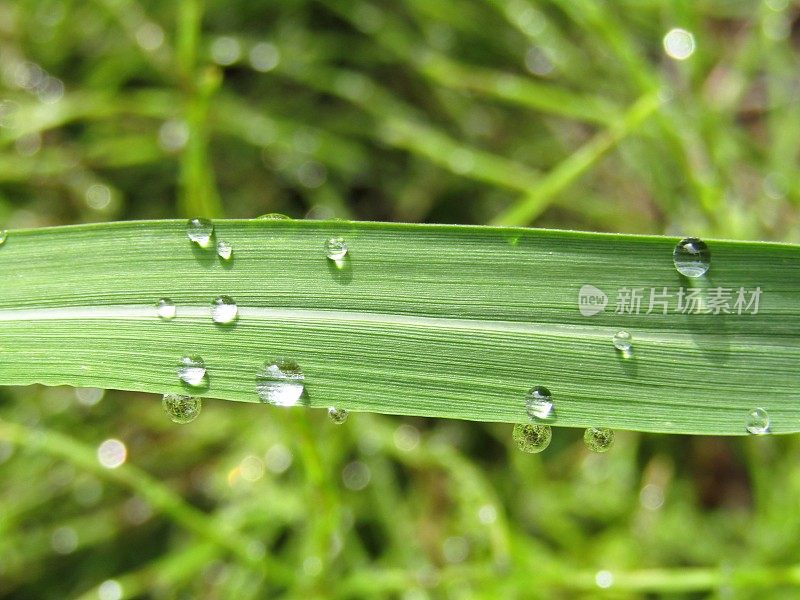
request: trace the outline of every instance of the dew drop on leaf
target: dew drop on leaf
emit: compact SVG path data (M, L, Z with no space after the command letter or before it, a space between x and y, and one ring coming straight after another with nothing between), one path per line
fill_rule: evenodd
M612 340L614 347L626 356L631 355L633 342L632 335L627 331L618 331L613 337Z
M768 433L770 425L770 419L766 410L762 408L754 408L747 412L746 423L746 429L750 434L761 435Z
M156 308L159 318L166 321L173 319L176 315L176 306L172 300L166 297L158 300L156 304Z
M539 453L546 449L550 444L552 437L551 427L549 425L537 424L514 424L512 437L518 448L522 451L528 453Z
M349 415L348 411L344 409L338 409L334 407L329 407L327 411L330 419L334 424L343 424L347 419Z
M217 244L217 253L219 257L223 260L227 261L231 259L233 250L232 246L228 241L220 240Z
M342 261L348 252L348 246L342 237L331 237L325 243L325 253L328 259L335 261Z
M206 369L205 364L202 358L197 356L185 356L180 359L177 370L178 377L181 381L190 386L196 387L204 385L206 377Z
M0 246L1 246L6 242L8 235L8 231L4 229L0 229Z
M589 450L600 453L608 451L613 445L615 436L613 430L606 428L590 427L585 430L583 439L585 444Z
M262 220L290 220L289 216L279 213L267 213L256 218Z
M211 317L214 322L220 324L229 324L236 320L238 313L238 308L234 300L230 296L222 295L215 298L212 303Z
M711 259L711 254L707 245L701 240L697 238L685 238L678 243L673 252L673 261L678 272L687 277L694 278L701 277L709 270Z
M552 399L552 395L548 388L541 386L537 386L530 389L525 398L525 405L527 414L531 420L551 420L554 416L554 407Z
M295 406L299 402L304 389L304 374L296 362L281 358L277 358L265 364L256 376L256 389L261 402L284 407Z
M214 226L211 220L200 218L193 218L188 221L186 228L187 235L191 242L195 243L202 248L206 248L209 246L214 230Z
M201 410L202 402L202 398L172 393L168 393L163 395L162 406L165 412L172 422L183 424L188 423L196 419Z

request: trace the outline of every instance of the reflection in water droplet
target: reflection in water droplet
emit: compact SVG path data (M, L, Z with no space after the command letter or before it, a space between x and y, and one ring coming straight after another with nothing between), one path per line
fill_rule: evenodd
M173 422L183 424L191 422L200 414L202 403L202 398L172 393L163 394L162 406L166 414Z
M327 412L330 419L334 424L343 424L347 419L349 414L347 410L343 409L338 409L334 407L329 407Z
M196 387L204 384L206 377L206 368L203 359L197 356L185 356L180 359L177 371L178 376L181 381L190 386Z
M279 213L268 213L257 217L257 219L264 220L292 220L289 216Z
M215 298L212 303L212 309L211 314L213 322L220 324L228 324L233 322L238 317L238 307L232 298L226 295L222 295Z
M159 317L163 320L169 320L173 319L176 315L176 306L172 300L166 297L160 299L156 304L157 313Z
M685 238L677 244L673 252L673 258L674 264L679 273L687 277L695 278L703 276L709 270L711 259L711 254L709 248L702 240L695 238Z
M623 330L615 334L612 339L614 347L626 356L630 355L632 351L632 335L628 332Z
M188 221L186 228L188 238L194 243L202 248L206 248L209 246L214 230L214 225L209 219L193 218Z
M232 246L228 241L220 240L217 245L217 253L219 257L223 260L229 260L232 256Z
M8 236L8 231L4 229L0 229L0 245L4 244Z
M549 425L537 424L514 424L512 437L518 448L522 451L528 453L539 453L546 449L550 444L552 437L551 427Z
M328 259L338 262L344 258L348 252L348 247L343 238L339 237L332 237L325 241L325 252Z
M273 361L265 363L262 369L256 376L256 388L258 395L262 402L285 407L297 405L304 390L304 374L296 362L276 357Z
M603 428L591 427L586 429L584 436L584 444L592 451L602 453L610 449L614 442L614 431L608 428Z
M530 389L525 398L525 405L527 414L531 420L549 420L554 418L552 396L548 388L541 386L537 386Z
M762 435L768 433L770 425L770 419L766 410L762 408L753 408L748 412L746 420L746 428L749 433L756 435Z

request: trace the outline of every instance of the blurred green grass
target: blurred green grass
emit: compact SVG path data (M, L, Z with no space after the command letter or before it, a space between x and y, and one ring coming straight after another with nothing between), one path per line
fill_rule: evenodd
M272 211L305 218L348 218L459 223L505 222L602 231L662 233L799 242L800 6L795 2L620 2L495 0L374 2L175 2L12 0L0 6L0 222L8 228L94 221L195 215L252 217ZM798 594L800 445L795 437L734 440L624 434L605 456L587 454L577 432L559 430L548 452L533 457L513 451L509 426L355 415L342 427L332 427L322 415L208 401L198 421L180 428L163 417L158 398L109 391L99 402L87 391L35 388L0 390L0 419L15 424L16 445L0 441L0 598L232 597L301 596L354 598L653 597L788 598ZM91 458L104 438L122 439L138 475L104 469ZM674 27L693 32L696 50L683 62L666 55L662 39ZM638 119L631 110L657 99Z

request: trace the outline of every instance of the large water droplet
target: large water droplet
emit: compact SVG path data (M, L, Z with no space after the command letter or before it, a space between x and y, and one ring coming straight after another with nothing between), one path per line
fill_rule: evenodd
M526 411L530 419L535 420L549 420L554 418L554 406L552 400L552 396L550 392L546 387L540 386L536 386L529 390L525 398L525 403Z
M207 248L209 246L214 230L214 225L210 220L201 218L193 218L188 221L186 228L188 238L194 243L203 248Z
M334 407L329 407L327 412L330 419L334 424L343 424L347 419L349 414L347 410L343 409L338 409Z
M551 427L549 425L537 424L514 424L512 437L518 448L522 451L528 453L539 453L546 449L550 444L552 437Z
M325 253L327 258L336 262L343 260L348 252L348 247L343 238L339 237L332 237L325 241Z
M710 266L711 256L709 248L702 240L695 238L685 238L678 243L673 252L673 258L674 264L679 273L687 277L695 278L703 276L708 270Z
M202 358L197 356L183 356L179 362L177 372L179 379L187 385L195 387L204 385L206 377L206 369L205 364Z
M166 297L158 300L156 304L157 313L159 317L163 320L169 320L173 319L176 315L176 306L172 300Z
M232 246L228 241L220 240L217 244L217 253L220 258L226 261L231 259L233 250Z
M748 413L746 419L746 428L749 433L756 435L762 435L768 433L770 424L770 419L766 410L762 408L753 408Z
M202 403L202 398L178 394L170 393L163 395L162 406L166 414L173 422L183 424L193 421L200 414Z
M613 344L616 349L623 353L623 355L628 356L631 354L633 341L632 336L629 332L623 330L615 334L612 339Z
M0 246L4 244L7 239L8 235L8 231L4 229L0 229Z
M215 298L212 302L212 309L211 314L213 322L220 324L228 324L236 320L238 313L238 308L234 300L230 296L222 295Z
M592 451L602 453L610 449L614 442L614 434L613 430L606 428L591 427L586 429L583 440L586 446Z
M304 374L296 362L279 358L266 363L256 377L256 390L261 401L278 406L295 406L299 401L304 389Z

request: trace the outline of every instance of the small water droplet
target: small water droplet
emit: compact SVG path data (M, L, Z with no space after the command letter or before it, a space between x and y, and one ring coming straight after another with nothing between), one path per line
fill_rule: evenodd
M6 242L8 235L8 231L4 229L0 229L0 246L4 244Z
M325 252L328 259L337 262L343 260L348 252L348 247L343 238L339 237L331 237L325 243Z
M694 278L703 276L709 270L711 259L711 254L707 245L701 240L697 238L685 238L678 243L673 252L673 258L674 264L679 273L687 277Z
M304 374L296 362L279 358L266 363L256 377L256 390L261 401L273 405L286 407L298 404L304 389Z
M531 420L549 420L554 418L552 395L548 388L541 386L536 386L529 390L525 398L525 405L527 414Z
M748 412L746 420L746 428L749 433L756 435L762 435L768 433L770 425L770 419L766 410L762 408L753 408Z
M209 246L214 230L214 225L210 220L201 218L193 218L188 221L186 228L188 238L194 243L202 248L206 248Z
M514 424L512 437L518 448L522 451L528 453L539 453L546 449L550 444L552 437L551 427L549 425L537 424Z
M235 302L230 296L222 295L215 298L212 303L212 309L211 314L213 322L220 324L229 324L236 320L238 313L238 307Z
M334 424L343 424L347 419L349 415L348 411L344 409L338 409L334 407L329 407L327 412L330 419Z
M156 304L157 313L159 317L163 320L169 320L173 319L176 315L176 306L173 301L169 298L164 297L158 300Z
M162 406L166 414L173 422L183 424L193 421L200 414L202 403L202 398L172 393L163 394Z
M288 220L292 219L288 216L280 213L268 213L257 217L257 219L264 220Z
M233 249L231 244L226 241L222 240L217 243L217 253L220 258L225 261L229 260L232 256Z
M628 331L621 330L615 334L612 339L614 347L625 355L627 356L631 354L633 341L632 336Z
M183 356L179 362L177 372L179 379L187 385L195 387L204 385L206 377L206 369L205 364L202 358L197 356Z
M584 437L584 444L592 451L600 453L605 452L610 449L614 442L615 436L613 430L606 428L590 427L585 430Z

